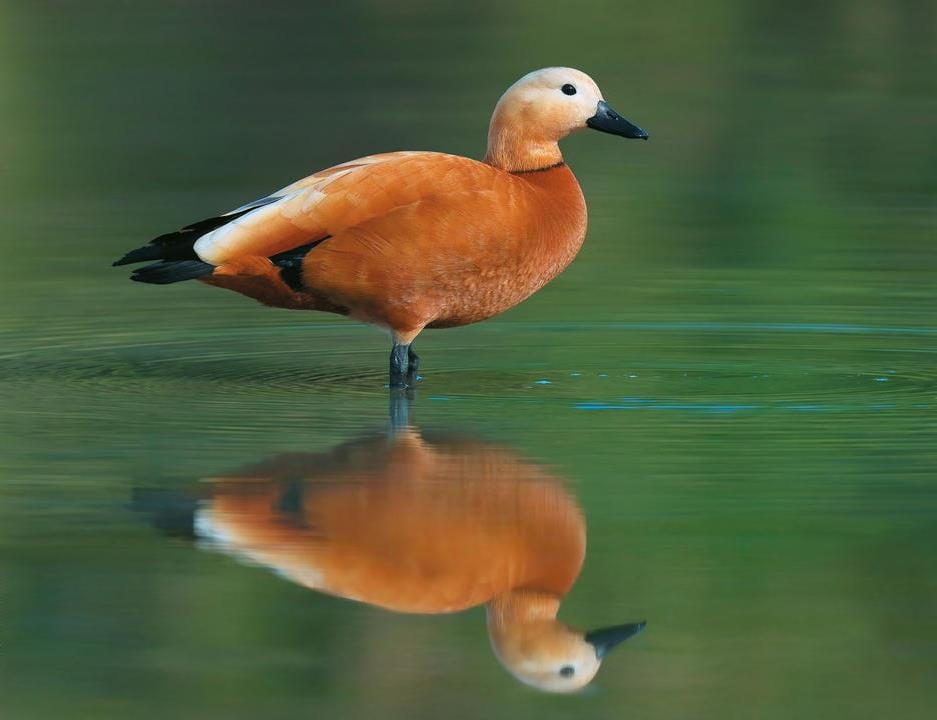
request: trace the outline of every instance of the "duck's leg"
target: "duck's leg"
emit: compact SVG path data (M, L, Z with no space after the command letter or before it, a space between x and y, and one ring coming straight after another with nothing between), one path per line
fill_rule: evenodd
M409 344L398 343L395 339L390 355L389 362L389 384L390 388L405 388L408 386L409 372Z
M416 379L416 373L420 366L420 359L412 349L412 343L422 329L421 327L415 330L407 330L393 329L392 334L393 346L390 354L389 369L389 384L391 388L405 388L411 385Z

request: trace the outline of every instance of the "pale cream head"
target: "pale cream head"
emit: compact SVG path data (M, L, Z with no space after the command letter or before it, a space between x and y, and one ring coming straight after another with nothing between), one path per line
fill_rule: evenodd
M518 680L539 690L550 692L573 692L586 686L595 676L601 664L594 646L585 640L584 634L572 630L559 621L555 620L542 620L506 628L501 632L493 631L489 623L490 637L495 654L504 667Z
M625 640L640 632L646 624L642 622L608 627L585 633L572 630L556 618L561 598L550 593L527 590L514 590L492 599L487 606L487 626L492 647L501 664L518 680L539 690L551 692L571 692L581 689L593 679L607 653Z
M510 86L497 103L490 122L486 161L497 167L514 172L542 169L563 161L557 142L574 131L588 127L629 137L647 137L646 132L627 122L608 107L597 84L586 74L573 68L551 67L529 73ZM596 119L603 121L601 125L595 123Z
M510 86L501 97L494 110L489 128L487 162L509 170L528 170L555 164L563 160L556 143L574 130L587 128L586 121L595 114L597 105L602 98L601 92L595 82L583 72L570 68L555 67L542 69L529 73ZM562 89L567 86L575 90L575 94L566 94Z

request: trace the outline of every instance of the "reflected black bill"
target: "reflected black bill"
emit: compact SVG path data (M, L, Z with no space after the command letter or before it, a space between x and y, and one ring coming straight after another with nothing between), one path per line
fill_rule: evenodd
M598 102L596 114L585 122L588 127L604 132L634 139L648 139L648 132L633 124L621 116L603 100Z
M646 621L641 622L603 628L586 633L585 640L595 647L597 656L600 660L617 645L642 631L646 626Z

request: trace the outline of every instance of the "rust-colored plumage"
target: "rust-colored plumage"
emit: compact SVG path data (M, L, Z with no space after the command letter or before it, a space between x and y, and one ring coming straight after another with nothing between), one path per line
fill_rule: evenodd
M184 522L206 547L276 571L279 576L313 590L399 612L426 614L450 613L485 604L490 641L499 660L519 679L544 690L570 691L590 682L611 642L608 629L586 634L571 629L556 618L561 601L575 583L585 558L585 521L579 506L557 477L506 448L460 436L432 435L425 438L414 428L408 426L391 437L377 435L349 442L325 454L287 454L208 480L192 517ZM616 642L644 626L638 624L612 628Z
M582 245L586 230L586 207L579 185L562 158L557 142L575 129L589 127L633 138L647 135L609 109L595 83L581 72L567 68L549 68L526 75L506 92L496 107L489 131L488 151L483 162L436 152L395 152L366 157L320 171L269 196L225 214L162 236L116 262L159 261L136 270L133 279L160 284L197 278L209 284L230 289L275 307L340 313L390 330L395 343L391 356L391 385L405 385L412 376L417 359L408 346L424 328L454 327L483 320L518 304L556 276L571 262Z
M465 438L445 437L426 442L414 430L404 430L389 442L386 436L370 437L342 446L328 455L304 454L283 455L208 482L209 495L198 510L198 534L217 541L221 549L277 570L280 575L311 589L407 613L448 613L476 606L515 590L536 590L557 598L568 593L581 569L585 551L585 527L582 512L558 479L506 449Z

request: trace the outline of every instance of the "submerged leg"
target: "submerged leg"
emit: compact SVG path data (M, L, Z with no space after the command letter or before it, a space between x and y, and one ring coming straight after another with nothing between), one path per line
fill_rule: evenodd
M408 386L409 372L409 344L403 344L399 343L395 340L390 354L389 363L389 384L391 388L405 388Z
M411 385L415 380L417 371L420 365L420 359L412 349L412 343L422 329L406 330L394 329L392 333L393 345L390 355L389 370L389 384L391 388L405 388Z
M396 388L392 387L389 392L389 410L390 428L391 434L408 428L410 424L410 408L413 397L413 391L410 387L404 388Z

